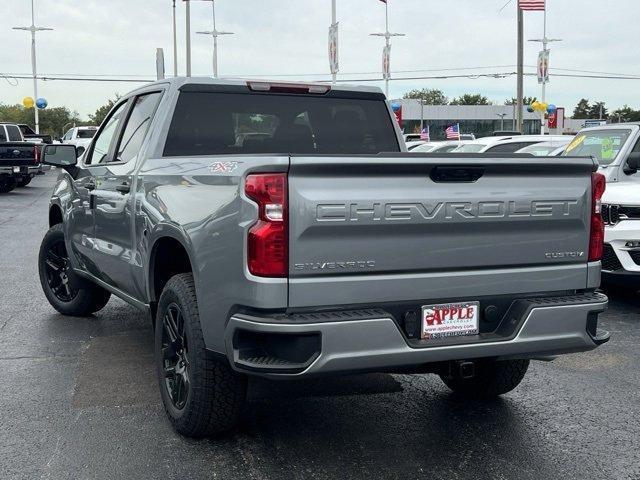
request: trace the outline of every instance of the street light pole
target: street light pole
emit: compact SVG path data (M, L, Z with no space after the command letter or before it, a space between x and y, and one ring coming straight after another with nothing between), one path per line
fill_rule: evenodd
M172 11L173 19L172 17L173 23L173 55L174 77L177 77L178 73L177 60L177 34L176 29L177 31L176 24L176 0L173 0L173 6Z
M209 31L199 31L195 33L199 34L212 35L214 41L213 56L213 70L214 78L218 78L218 67L217 44L217 37L223 35L231 35L235 33L231 32L219 31L216 28L215 5L215 0L212 0L212 10L213 30Z
M547 38L546 29L547 9L547 5L545 4L543 24L543 39L530 39L529 42L537 42L542 43L543 49L543 58L547 59L548 51L547 46L549 43L562 41L562 39ZM541 102L545 104L546 94L546 85L547 81L544 75L542 79L541 96ZM544 115L544 111L541 114L541 133L544 134L546 129ZM548 71L548 64L547 69Z
M385 38L385 48L384 52L387 52L390 57L390 50L391 46L390 39L391 37L402 36L406 35L402 33L390 33L389 30L388 7L388 4L385 0L385 33L373 33L369 35L374 36L380 36ZM390 73L383 71L383 74L385 82L385 95L388 99L389 95L389 85ZM387 66L387 70L389 70L391 66Z
M186 3L186 11L185 9L186 15L186 76L191 78L191 37L190 14L190 0L188 0L184 3Z
M22 30L31 32L31 52L32 74L33 78L34 100L38 100L37 70L36 57L36 37L35 33L38 31L54 30L52 28L38 27L35 26L35 21L34 0L31 0L31 17L32 21L30 27L13 27L14 30ZM38 135L39 133L39 113L37 105L34 105L35 130Z

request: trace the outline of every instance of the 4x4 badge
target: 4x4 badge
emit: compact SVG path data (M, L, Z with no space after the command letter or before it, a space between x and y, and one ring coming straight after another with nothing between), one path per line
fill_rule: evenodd
M236 170L238 165L243 162L231 161L225 162L215 162L210 165L210 169L212 173L230 173Z

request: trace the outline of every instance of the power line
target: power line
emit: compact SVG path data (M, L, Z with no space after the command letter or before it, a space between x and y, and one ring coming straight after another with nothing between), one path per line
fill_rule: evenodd
M38 75L38 79L44 81L61 81L131 83L149 83L156 80L152 78L138 78L140 76L124 75L120 78L110 78L105 75L85 76L78 76L79 74L54 74L50 75ZM435 75L428 75L395 77L390 80L397 81L428 80L467 79L492 78L499 79L510 77L517 73L512 71L497 72ZM625 74L612 74L605 72L598 74L592 74L564 73L554 73L553 77L568 78L623 80L640 80L640 76L633 76ZM0 78L4 78L8 82L19 80L31 79L34 77L24 74L0 73ZM375 76L374 78L341 78L336 81L341 83L352 82L379 82L385 80ZM258 75L265 78L278 78L294 75ZM323 78L315 80L321 82L328 82L332 80ZM305 77L313 74L297 74L296 77ZM536 73L525 73L524 76L536 76ZM411 73L414 71L399 71L393 73ZM555 69L565 71L573 71L569 69ZM241 78L239 77L227 76L224 78ZM244 75L241 77L258 76L256 75ZM371 72L370 74L379 74L379 72ZM370 73L361 73L365 76ZM447 71L448 70L434 70L436 71ZM414 72L421 72L420 69Z

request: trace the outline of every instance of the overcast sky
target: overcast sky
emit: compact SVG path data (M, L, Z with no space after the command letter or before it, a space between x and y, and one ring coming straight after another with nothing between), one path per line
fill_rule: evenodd
M36 0L36 26L54 27L55 31L38 33L38 70L43 74L75 74L91 76L133 75L145 78L155 78L155 48L164 47L168 74L172 71L171 0ZM439 74L498 73L516 71L516 0L500 11L507 0L389 0L390 30L407 34L393 40L391 68L395 76L421 76ZM251 75L305 79L328 79L327 30L330 23L330 0L216 0L217 27L237 34L220 38L219 65L221 76ZM640 53L637 23L640 16L640 0L548 0L548 36L565 39L551 46L551 68L581 70L640 75ZM337 0L340 26L340 68L346 78L371 78L381 67L382 38L370 37L368 33L384 31L384 4L377 0ZM555 77L547 87L547 101L571 109L581 97L605 101L610 109L626 104L640 109L640 80L583 79ZM29 34L9 27L30 25L30 0L0 0L0 74L30 74ZM53 106L67 106L85 116L116 93L124 94L137 84L40 81L40 94ZM515 76L505 78L443 79L392 81L390 97L397 98L408 89L425 87L442 89L450 98L463 93L482 93L498 104L515 95ZM212 37L193 34L193 75L212 75ZM0 77L0 103L19 103L24 96L32 95L31 80L6 81ZM211 29L211 3L197 1L192 2L192 31ZM542 37L543 13L525 11L525 39ZM184 3L178 0L179 73L184 75ZM525 63L533 73L539 44L526 43ZM525 78L525 95L539 95L540 89L535 78ZM454 69L487 66L474 70L430 72L424 70Z

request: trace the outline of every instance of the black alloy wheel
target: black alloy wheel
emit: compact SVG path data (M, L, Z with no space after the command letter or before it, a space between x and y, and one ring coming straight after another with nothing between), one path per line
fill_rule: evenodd
M78 288L74 285L72 269L65 246L64 241L59 241L49 245L49 247L45 253L45 273L48 284L51 290L58 299L63 302L71 302L78 294Z
M174 302L168 305L163 319L162 344L162 363L164 374L164 384L173 406L177 410L182 410L185 406L189 397L190 375L190 366L187 339L185 332L185 320L179 305Z

